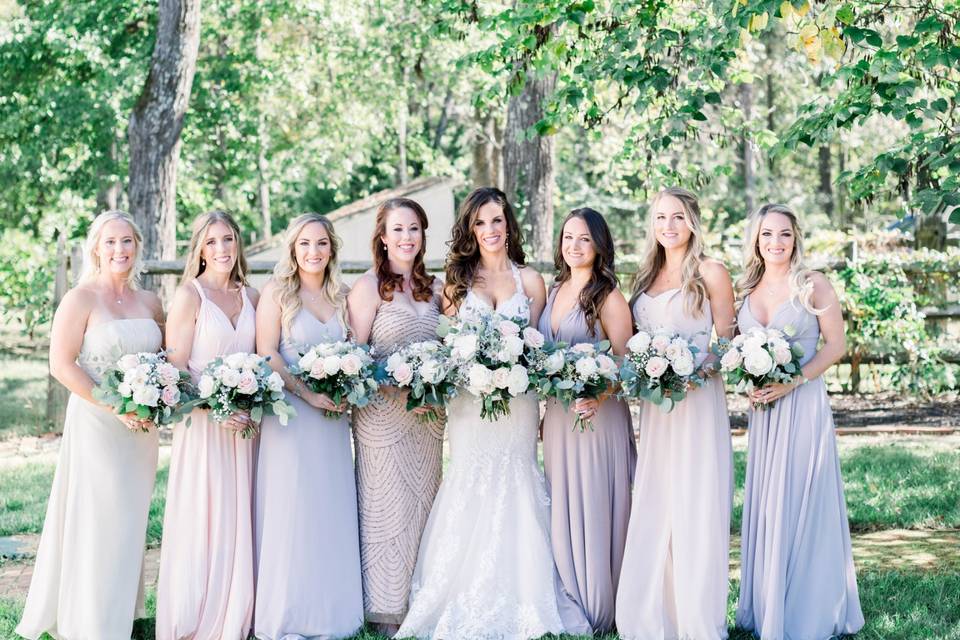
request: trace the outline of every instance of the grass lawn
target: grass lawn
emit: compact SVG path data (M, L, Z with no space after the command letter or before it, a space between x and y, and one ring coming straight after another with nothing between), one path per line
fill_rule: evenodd
M48 430L45 418L48 367L46 360L36 357L2 357L0 369L0 432L0 441L16 436L35 435Z

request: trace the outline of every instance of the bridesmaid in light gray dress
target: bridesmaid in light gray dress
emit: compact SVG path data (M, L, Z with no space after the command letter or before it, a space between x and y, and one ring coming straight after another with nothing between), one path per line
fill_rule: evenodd
M636 450L629 407L624 401L608 396L601 401L580 400L568 410L553 398L547 402L543 423L543 452L546 477L551 499L551 536L554 558L565 590L582 607L595 634L613 629L615 597L622 562L631 505L631 484L636 462ZM612 238L602 215L590 208L571 211L562 226L561 237L555 253L555 266L559 271L538 326L548 340L559 340L571 345L586 342L595 344L609 338L615 355L623 355L632 330L631 312L614 276L614 248ZM591 419L593 430L574 430L575 412Z
M325 417L324 410L341 410L329 397L312 392L286 371L285 365L296 363L304 351L318 343L345 340L345 293L338 275L337 256L338 241L331 223L321 215L309 213L292 220L285 235L284 251L274 271L274 278L265 288L257 314L257 352L271 358L270 363L284 380L288 398L297 414L283 426L275 416L265 418L261 433L256 477L255 536L257 590L254 633L259 640L283 640L348 637L356 633L363 624L363 618L356 488L347 413L343 412L336 418Z
M753 401L775 404L749 412L749 444L742 528L742 574L736 624L766 640L825 640L840 634L854 634L865 624L860 607L832 414L821 374L845 353L843 322L839 300L824 275L803 269L801 236L794 213L781 205L766 205L752 218L745 273L738 286L745 294L738 318L741 331L756 327L778 329L804 348L802 374L792 383L768 386L753 393ZM824 345L816 350L822 334Z

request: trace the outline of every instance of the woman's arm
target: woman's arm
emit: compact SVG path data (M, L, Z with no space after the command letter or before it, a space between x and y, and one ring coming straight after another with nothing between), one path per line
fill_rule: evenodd
M703 262L700 267L700 272L706 286L715 332L718 338L732 339L736 328L735 299L732 281L726 268L720 261L709 259ZM700 367L705 372L715 372L714 368L719 359L715 354L709 352Z
M836 293L826 276L818 271L810 275L814 285L812 301L814 308L824 310L818 317L820 332L823 339L823 345L809 362L802 367L802 376L808 379L813 379L821 375L834 364L842 358L846 351L845 326L840 302Z
M55 312L50 335L49 362L50 374L68 389L72 393L94 404L100 404L92 397L92 391L95 385L93 380L77 363L94 300L91 292L76 288L67 292Z
M347 297L348 314L354 340L359 344L368 344L373 325L380 302L380 298L376 276L372 274L364 274L356 282Z
M192 285L183 285L176 290L167 318L165 338L168 357L169 362L183 371L189 371L188 364L191 352L197 316L201 302L199 295Z
M632 314L625 298L618 289L614 289L608 295L600 310L600 323L611 344L612 352L618 356L626 355L626 344L632 335L633 331L633 323Z
M523 267L520 271L525 295L531 300L530 305L530 326L537 327L539 322L540 316L546 305L546 289L544 279L542 275L531 267Z

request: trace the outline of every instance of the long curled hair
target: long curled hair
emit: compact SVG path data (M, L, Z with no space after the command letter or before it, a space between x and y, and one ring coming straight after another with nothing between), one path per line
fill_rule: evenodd
M744 270L736 285L739 301L743 299L756 288L765 272L765 262L760 252L759 243L759 236L763 219L769 214L776 213L785 216L790 222L794 238L794 247L790 258L788 279L791 299L797 299L806 310L816 315L823 313L824 309L816 309L813 305L814 284L810 276L812 271L805 266L804 259L803 238L796 214L787 205L771 203L762 206L750 216L748 228L748 242L744 244Z
M630 303L631 309L638 297L652 285L666 261L665 250L656 237L654 210L661 199L667 196L675 197L681 204L685 222L691 233L681 265L681 291L684 295L684 308L686 312L696 317L702 316L704 302L707 298L707 291L699 268L705 258L700 209L696 195L689 191L678 187L662 189L653 199L648 210L648 227L640 264L633 281Z
M300 272L296 257L296 242L300 234L307 225L314 223L320 223L327 233L331 247L330 257L324 270L321 297L333 307L343 327L349 332L349 326L346 307L346 291L342 281L338 261L338 254L341 244L332 224L325 216L315 213L304 213L290 222L284 234L283 245L286 249L279 258L273 270L273 278L275 282L274 297L281 309L281 326L289 334L293 320L302 308L302 300L299 294L301 285Z
M94 280L101 271L100 257L97 253L97 247L104 227L109 221L120 220L130 225L134 239L135 251L131 267L126 279L126 284L130 289L135 290L139 288L140 276L143 270L143 240L142 233L132 217L127 212L119 210L106 210L96 216L91 224L84 242L84 248L81 273L76 282L80 283Z
M507 225L507 256L515 265L524 266L527 261L522 247L523 237L515 213L503 191L494 187L480 187L471 192L461 205L448 242L448 252L445 268L445 278L447 297L454 307L458 307L476 278L480 262L480 250L473 228L480 208L486 204L493 202L502 208Z
M220 210L212 210L197 217L192 224L192 231L184 269L181 280L181 284L185 284L203 273L206 268L206 263L201 254L209 227L215 223L220 222L227 225L233 232L237 248L237 258L229 276L229 281L242 286L247 285L246 275L248 270L240 228L234 219L228 212Z
M397 209L406 208L412 210L417 217L421 228L421 247L415 257L411 277L412 292L414 300L425 302L430 300L434 297L433 286L436 277L427 273L424 261L426 246L426 232L429 222L425 211L419 203L409 198L393 198L382 203L378 208L372 240L372 248L374 268L378 283L378 292L382 300L391 301L395 290L403 291L403 275L392 272L389 262L387 249L381 238L386 232L388 214Z
M579 218L586 224L596 253L592 266L591 280L580 291L578 303L585 316L587 326L591 336L597 335L595 326L599 319L601 309L608 296L618 285L618 279L615 272L615 252L613 238L603 216L592 208L585 207L572 210L563 221L560 238L556 245L554 256L554 263L557 273L553 287L558 287L571 278L571 269L564 259L562 250L564 229L567 222L573 218Z

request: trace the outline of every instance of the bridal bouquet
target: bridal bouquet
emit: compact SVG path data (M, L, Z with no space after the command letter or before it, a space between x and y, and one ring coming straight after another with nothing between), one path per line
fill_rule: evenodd
M618 371L617 364L609 354L610 342L605 340L596 345L589 343L580 343L568 349L563 343L554 343L543 363L541 368L537 370L538 393L541 398L556 398L567 409L576 399L596 399L613 384L617 381ZM574 428L583 431L588 427L593 430L592 423L578 414L574 423Z
M453 379L457 386L464 388L482 402L481 417L492 421L509 414L511 398L520 396L531 387L531 372L523 363L528 361L524 354L538 344L543 346L543 336L533 328L523 328L524 322L519 319L510 319L497 314L489 314L474 320L452 319L441 318L438 333L449 351L449 363L454 370Z
M376 365L367 346L345 341L319 343L303 353L297 363L288 367L289 371L306 385L313 392L327 395L336 405L344 401L353 406L365 406L378 390L379 384L376 373ZM340 417L340 413L324 410L326 417Z
M668 413L684 399L690 385L699 386L703 384L703 378L696 372L695 356L699 349L684 337L664 330L651 332L641 331L631 337L627 344L627 352L620 370L620 378L624 395L645 400L657 405L664 413Z
M791 345L787 340L787 334L776 329L765 329L757 326L738 335L731 340L721 340L715 352L721 356L720 369L728 383L734 385L737 392L746 393L770 383L788 383L801 372L800 362L804 352L802 346L795 344ZM760 409L770 405L754 402L753 409Z
M409 389L406 406L407 412L422 406L444 407L449 399L455 396L457 391L454 382L454 371L447 362L448 350L439 341L425 341L410 344L393 353L387 358L385 369L391 380L397 387ZM438 417L436 410L417 416L420 420L428 422L436 421Z
M194 397L189 375L168 363L164 352L156 353L143 352L122 356L117 363L106 372L101 382L93 391L93 398L112 407L117 414L134 413L140 420L148 420L159 426L174 422L182 412L182 405Z
M225 421L235 412L248 411L253 424L240 432L241 437L250 438L257 434L257 426L265 415L275 415L284 426L289 418L295 415L295 409L285 400L282 377L270 368L266 358L250 353L236 353L223 357L214 358L204 369L198 383L199 398L194 406L210 409L213 419L219 422Z

